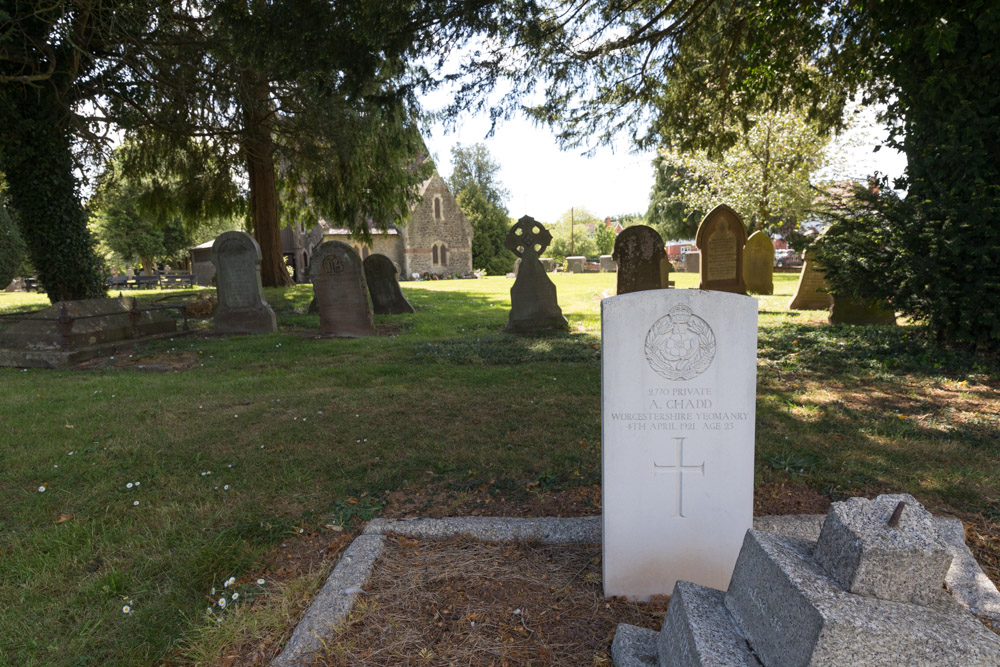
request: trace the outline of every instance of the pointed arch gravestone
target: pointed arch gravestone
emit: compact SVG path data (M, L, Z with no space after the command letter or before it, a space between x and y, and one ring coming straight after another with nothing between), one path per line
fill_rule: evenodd
M766 295L772 295L774 290L773 279L774 257L774 246L769 236L762 230L757 230L748 238L743 250L743 273L746 290L751 293Z
M670 286L669 273L672 266L667 259L665 247L661 236L654 228L644 225L635 225L625 229L616 237L612 257L617 266L617 295L646 290L664 289Z
M381 254L373 254L363 260L365 279L371 298L375 314L393 314L414 313L415 309L405 297L402 292L397 277L398 271L390 258Z
M738 214L725 204L719 204L700 222L696 235L696 244L700 252L700 289L730 292L745 295L747 290L743 275L743 249L747 240L746 228Z
M803 265L794 295L788 306L790 310L828 310L833 303L832 297L829 293L824 271L810 255L809 251L804 251L803 256Z
M555 330L568 330L568 323L558 304L556 289L539 259L539 254L547 248L552 238L550 232L530 216L524 216L509 230L505 240L505 246L520 259L515 281L510 291L511 299L511 309L505 331L511 333L530 333Z
M320 319L320 333L336 337L365 337L375 335L372 310L361 259L352 247L340 241L325 241L314 251L310 265L310 275Z
M655 595L669 595L678 579L722 589L727 588L746 531L752 526L756 382L757 300L751 297L715 291L685 290L652 290L602 299L602 487L604 595L646 600Z
M218 236L212 246L211 260L216 270L216 280L218 296L218 303L213 313L214 327L216 331L232 333L273 333L276 329L276 317L263 295L260 266L262 257L258 242L247 233L239 231L229 231Z

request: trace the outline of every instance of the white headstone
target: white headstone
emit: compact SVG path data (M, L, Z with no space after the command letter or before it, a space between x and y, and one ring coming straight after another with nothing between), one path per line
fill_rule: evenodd
M646 601L651 595L669 595L678 579L726 591L746 532L752 525L756 378L757 299L732 293L696 290L650 290L602 300L602 359L603 572L604 594Z

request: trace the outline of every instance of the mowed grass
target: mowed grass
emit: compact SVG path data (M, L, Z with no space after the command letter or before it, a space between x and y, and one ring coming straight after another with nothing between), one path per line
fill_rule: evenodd
M403 291L419 311L414 315L376 317L382 336L361 340L318 339L318 317L306 314L311 287L266 291L279 316L279 331L271 335L217 337L202 327L192 336L145 344L123 354L148 366L181 368L174 372L144 372L137 365L61 371L0 369L0 665L72 665L210 662L226 641L206 609L231 576L247 597L275 595L275 602L238 611L221 624L294 623L277 613L278 595L255 583L277 545L332 522L350 527L379 513L385 493L402 487L491 485L506 489L555 489L600 482L600 298L614 293L614 274L553 275L571 333L522 337L502 334L509 307L509 278L403 283ZM786 310L797 275L776 274L776 295L760 298L756 475L759 484L804 484L837 499L858 493L909 492L936 510L978 519L1000 536L1000 480L997 476L1000 405L996 361L934 350L921 327L835 327L825 324L825 313ZM41 295L0 295L0 313L47 305ZM679 288L697 287L697 275L673 274ZM139 291L138 298L151 301L168 293Z

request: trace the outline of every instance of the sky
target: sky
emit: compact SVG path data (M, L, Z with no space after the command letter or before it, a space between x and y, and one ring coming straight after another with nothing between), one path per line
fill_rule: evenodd
M653 152L634 153L629 150L629 142L623 137L614 146L598 149L593 157L582 156L583 149L561 151L552 131L545 127L537 127L521 117L508 121L500 121L493 137L486 139L490 124L488 116L484 114L462 119L453 131L447 132L441 125L433 126L425 140L441 175L447 179L452 173L451 147L457 144L465 146L483 142L500 167L499 179L510 193L507 210L514 219L527 214L542 222L553 222L572 207L585 209L599 218L631 213L645 213L654 179L652 166ZM885 132L874 122L874 111L866 111L857 125L859 129L831 143L832 154L841 156L840 166L816 177L826 181L847 177L862 178L878 170L892 177L900 175L905 165L905 157L885 147L875 153L872 148L883 139Z

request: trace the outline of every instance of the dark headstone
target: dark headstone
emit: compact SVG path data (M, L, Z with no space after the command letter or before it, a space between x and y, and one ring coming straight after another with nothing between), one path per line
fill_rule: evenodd
M845 296L833 296L833 303L830 309L829 323L834 324L879 325L896 325L896 320L894 312L883 304L869 302Z
M351 246L338 241L328 241L321 244L313 253L310 265L310 275L319 312L321 333L339 337L365 337L375 335L372 310L361 259Z
M373 254L363 260L363 265L366 282L372 301L374 314L398 314L415 312L414 308L403 295L397 279L397 270L391 259L381 254Z
M612 257L617 265L617 294L621 295L634 292L667 288L668 284L669 266L663 241L659 234L654 228L643 225L635 225L625 229L616 238Z
M529 216L524 216L510 229L505 239L505 246L521 259L514 284L511 289L511 309L505 331L512 333L530 333L551 330L568 330L568 322L562 314L557 301L556 287L546 275L546 271L538 257L551 241L551 234L539 223Z
M260 269L262 255L258 243L249 234L239 231L228 231L217 237L212 247L211 260L216 269L218 304L214 311L214 327L216 331L232 333L271 333L276 331L276 319L273 311L264 299Z
M179 334L175 320L161 310L142 309L134 299L118 298L59 302L35 313L12 325L0 335L0 366L62 368L97 356L116 345L130 340Z
M774 249L772 241L763 230L758 230L749 237L743 249L743 275L747 291L757 294L766 295L773 295L773 283Z
M731 292L745 295L747 291L743 275L743 249L747 240L746 228L738 214L726 205L720 204L707 215L699 225L696 236L696 244L701 254L700 281L699 289Z

